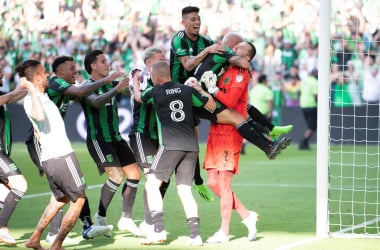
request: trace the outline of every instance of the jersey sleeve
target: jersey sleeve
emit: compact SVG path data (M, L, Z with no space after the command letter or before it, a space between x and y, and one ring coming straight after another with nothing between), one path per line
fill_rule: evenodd
M208 97L203 95L195 89L192 89L192 105L195 107L200 107L204 106L207 102L208 101Z
M172 52L178 57L180 57L190 55L187 44L184 38L184 32L181 31L173 38L172 43Z
M152 104L153 102L153 87L149 87L145 89L141 94L141 98L142 102L147 103L148 103Z
M54 78L49 81L49 89L61 94L65 94L64 93L71 85L72 84L68 83L64 80L60 78Z

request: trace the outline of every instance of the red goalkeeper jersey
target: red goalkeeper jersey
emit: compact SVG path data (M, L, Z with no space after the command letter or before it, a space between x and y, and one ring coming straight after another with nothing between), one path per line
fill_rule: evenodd
M238 172L238 163L243 139L234 126L219 124L211 124L207 145L206 154L204 165L205 168L216 168L219 170L227 170L236 173ZM247 113L248 93L248 88L250 77L250 71L236 67L229 67L219 80L217 84L220 90L217 93L216 98L228 108L233 109L245 117Z

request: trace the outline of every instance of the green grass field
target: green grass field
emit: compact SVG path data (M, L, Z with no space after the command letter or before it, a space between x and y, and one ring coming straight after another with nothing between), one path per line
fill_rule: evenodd
M316 195L316 155L315 144L312 151L299 151L293 144L274 161L268 160L265 155L252 145L247 145L247 154L242 156L240 161L241 165L240 172L234 179L234 191L245 205L251 210L255 210L260 216L258 223L258 237L256 241L249 242L246 237L247 231L238 215L234 213L231 221L230 230L231 237L229 243L218 245L205 244L202 249L309 249L378 249L380 245L379 240L367 239L315 239ZM108 212L108 222L114 225L113 238L100 237L90 240L83 240L81 236L81 223L77 223L69 236L78 241L78 245L65 245L65 249L191 249L186 245L187 241L188 229L182 207L176 193L174 184L169 189L164 201L166 231L168 232L168 241L165 245L155 246L140 246L141 238L137 238L117 230L117 222L121 214L121 196L120 191L115 195ZM17 240L17 246L9 247L0 243L0 249L24 249L24 243L29 237L50 197L47 179L39 177L37 170L30 160L23 143L15 143L13 147L12 158L22 170L28 181L28 190L24 199L20 201L9 223L9 227L13 235ZM101 184L105 182L105 176L99 177L97 170L86 149L85 144L79 143L73 144L79 160L89 188L86 193L89 198L92 214L96 212ZM205 240L217 230L220 222L219 213L219 203L217 199L211 203L207 203L194 193L198 203L201 222L200 227L202 238ZM133 212L133 217L139 224L143 216L142 190L145 179L141 179L139 188ZM48 247L44 240L48 230L45 230L42 242L43 246ZM201 158L203 158L204 145L201 145ZM206 173L202 172L204 178Z

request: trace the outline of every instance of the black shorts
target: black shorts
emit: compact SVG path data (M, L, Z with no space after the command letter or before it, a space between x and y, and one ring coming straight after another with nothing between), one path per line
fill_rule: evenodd
M317 126L317 108L302 108L302 112L306 122L307 126L307 128L312 130L316 130Z
M148 173L151 174L155 174L156 178L164 182L169 182L170 178L175 170L176 176L176 185L182 184L191 186L193 182L195 167L197 160L198 156L198 152L190 151L186 152L184 151L170 150L166 150L161 146L160 146L155 156L151 167Z
M74 152L69 154L61 157L50 159L46 161L42 161L42 167L48 179L49 185L54 196L58 201L67 196L71 201L76 201L78 197L80 197L86 188L85 181L84 177L80 169L78 161Z
M104 167L124 167L131 164L136 163L136 160L132 151L125 140L108 142L89 139L87 139L86 142L88 150L91 156L95 162L98 168L99 173L101 176L104 172Z
M156 140L151 139L150 136L144 134L139 132L135 132L135 133L129 135L130 141L130 146L134 153L134 155L139 166L142 171L144 172L144 168L150 168L151 164L152 164L153 158L156 153L158 149L158 141Z
M0 150L0 176L5 177L13 176L22 174L20 170L15 163L4 151Z
M196 116L203 119L209 120L211 123L216 124L217 124L217 114L218 114L227 108L226 107L226 106L221 103L217 101L216 102L216 108L213 113L209 111L203 107L193 107L193 112L195 117Z

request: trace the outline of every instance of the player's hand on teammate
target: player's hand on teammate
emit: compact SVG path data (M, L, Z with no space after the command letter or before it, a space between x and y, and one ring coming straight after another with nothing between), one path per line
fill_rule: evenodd
M216 54L221 54L225 52L225 46L218 44L214 44L210 46L209 46L206 48L209 54L213 54L218 53Z
M188 86L193 87L200 86L200 84L195 77L189 77L185 82L184 84Z
M122 72L115 72L111 74L106 77L106 82L111 82L119 78L124 76L124 73Z
M116 86L116 91L120 93L121 92L129 87L130 78L128 77L124 77Z

